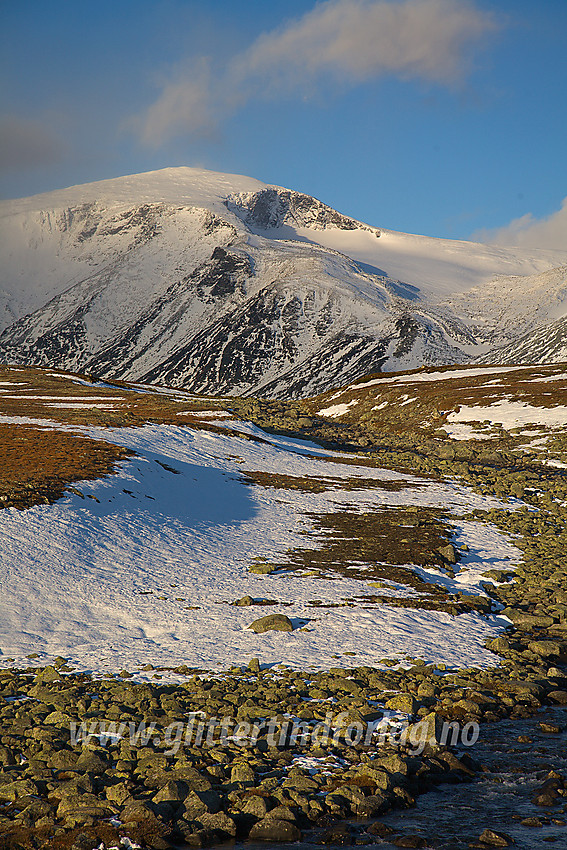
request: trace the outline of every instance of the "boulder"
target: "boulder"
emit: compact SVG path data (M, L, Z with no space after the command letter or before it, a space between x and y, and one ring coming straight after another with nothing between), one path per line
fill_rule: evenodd
M224 836L231 837L235 837L237 829L235 821L223 812L219 812L214 814L208 813L204 813L196 819L205 829L220 833Z
M110 805L93 794L84 794L82 795L76 795L62 799L57 808L57 818L62 819L72 818L78 820L90 817L102 819L110 816L115 812Z
M451 542L446 545L438 548L438 552L446 563L453 565L457 563L459 558L459 555L455 547Z
M153 803L160 803L164 802L169 803L180 803L184 801L187 796L189 790L186 784L180 781L174 780L170 780L163 786L159 790L152 798Z
M34 681L37 683L42 683L60 681L62 680L62 676L60 674L54 666L48 666L40 670L39 670L35 677Z
M251 815L258 819L262 819L268 814L268 807L264 798L257 795L253 795L245 799L239 809L240 813Z
M271 842L287 842L298 841L301 837L301 833L297 826L288 820L281 820L274 818L268 816L255 824L250 831L249 838L252 840Z
M529 641L528 649L535 654L543 658L547 658L561 655L561 647L558 642L550 640Z
M273 614L258 619L252 622L249 627L252 630L256 633L260 634L271 630L289 632L293 631L293 626L290 619L286 615L280 614Z
M253 784L255 780L255 774L252 768L245 762L236 763L232 768L230 780L233 783L240 783Z
M419 704L415 698L410 694L398 694L386 702L386 708L412 715L418 711Z
M486 828L479 837L479 841L483 844L487 845L490 847L508 847L513 845L514 843L513 839L508 834L497 832L489 828Z

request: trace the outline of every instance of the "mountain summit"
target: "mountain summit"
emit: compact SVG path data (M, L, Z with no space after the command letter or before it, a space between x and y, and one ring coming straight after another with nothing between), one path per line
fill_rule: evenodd
M0 285L0 359L13 364L31 364L91 372L99 376L166 383L199 392L274 396L315 394L349 382L366 373L485 359L495 362L535 362L567 359L567 251L531 251L410 235L373 227L348 217L305 194L265 184L251 178L182 167L92 183L0 204L3 279Z

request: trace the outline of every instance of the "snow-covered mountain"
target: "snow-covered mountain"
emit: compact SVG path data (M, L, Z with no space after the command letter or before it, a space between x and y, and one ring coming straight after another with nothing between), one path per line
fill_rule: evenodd
M94 372L99 376L167 383L196 391L276 396L313 394L349 382L367 372L413 368L425 364L462 363L476 358L498 361L566 359L567 252L522 250L409 235L368 226L338 213L312 197L244 177L188 168L170 169L95 183L1 204L0 360Z

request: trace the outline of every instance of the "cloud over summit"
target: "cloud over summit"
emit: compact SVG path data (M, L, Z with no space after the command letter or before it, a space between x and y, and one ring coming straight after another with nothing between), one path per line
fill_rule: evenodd
M473 238L495 244L528 248L540 248L555 249L564 251L567 245L567 196L563 200L561 208L547 217L540 219L535 218L530 212L512 221L505 227L493 230L483 230L476 233Z
M301 17L259 37L245 50L213 72L205 60L197 61L189 72L185 70L165 84L160 95L137 123L142 142L156 147L172 136L207 132L252 100L309 95L323 88L343 89L391 74L405 80L416 79L448 87L454 87L468 72L473 55L482 38L497 28L493 16L464 0L326 0Z

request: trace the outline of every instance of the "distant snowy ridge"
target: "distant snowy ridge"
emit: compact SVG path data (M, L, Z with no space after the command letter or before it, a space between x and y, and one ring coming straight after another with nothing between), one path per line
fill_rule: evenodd
M347 383L368 372L483 360L516 362L519 339L523 357L533 360L567 359L567 251L525 251L397 233L357 222L307 195L248 178L188 168L171 168L0 203L0 252L3 270L0 288L0 360L94 372L99 376L167 383L197 391L277 396L314 394Z

